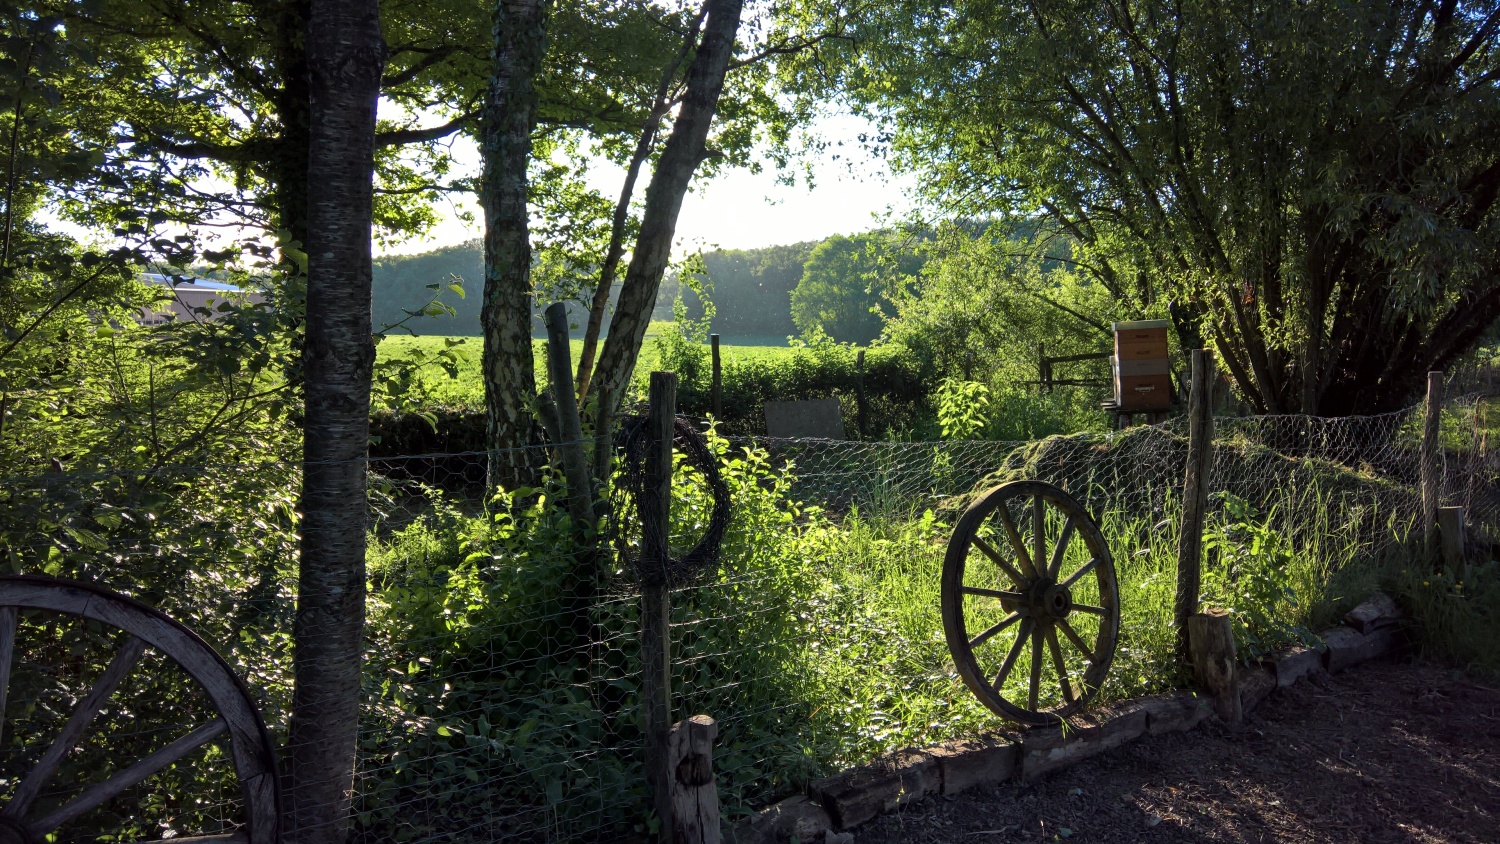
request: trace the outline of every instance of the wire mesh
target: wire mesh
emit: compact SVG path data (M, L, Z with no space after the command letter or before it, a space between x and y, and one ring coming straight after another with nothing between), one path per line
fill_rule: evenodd
M414 455L371 460L366 649L352 824L355 841L582 841L646 837L651 828L643 764L637 576L606 538L629 531L618 512L586 543L558 506L562 481L550 471L551 449L539 447L523 457L541 472L536 490L491 499L485 489L486 453ZM989 721L955 679L934 609L872 613L858 602L874 588L936 589L915 557L939 558L949 524L978 491L1012 479L1040 479L1064 487L1100 519L1130 525L1114 554L1124 567L1150 543L1175 542L1174 515L1187 449L1185 424L1177 420L1155 426L1017 442L882 443L735 438L710 440L735 507L717 566L671 592L673 718L706 711L720 722L714 765L727 823L802 788L808 780L902 743L959 735ZM277 742L284 744L290 703L299 465L282 453L192 465L62 472L38 465L7 478L0 494L0 529L10 570L56 574L103 584L162 608L202 634L248 682ZM1332 531L1346 550L1370 557L1408 553L1420 519L1421 408L1362 418L1260 417L1217 419L1211 519L1228 519L1231 497L1247 503L1295 539ZM10 796L110 658L109 632L62 620L23 615L0 745L0 799ZM106 776L212 715L203 699L156 654L150 654L97 721L96 740L72 757L40 798L57 806L93 776ZM134 788L58 838L229 832L244 820L222 742ZM1500 460L1490 447L1491 403L1479 395L1449 400L1442 414L1441 503L1466 506L1477 543L1500 537ZM713 491L687 467L678 468L671 547L690 547L711 519ZM896 548L878 584L860 550L883 542ZM580 570L591 582L586 603L576 601Z

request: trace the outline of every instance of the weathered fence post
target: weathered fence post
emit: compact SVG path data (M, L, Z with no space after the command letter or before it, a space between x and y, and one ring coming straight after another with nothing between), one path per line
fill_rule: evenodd
M1177 650L1179 657L1185 661L1189 655L1188 619L1197 612L1201 583L1202 539L1207 503L1210 470L1213 462L1213 426L1211 392L1213 379L1213 367L1209 352L1200 349L1192 351L1192 376L1189 399L1189 440L1182 495L1182 513L1179 527L1177 583L1174 611L1174 619L1177 629Z
M1437 514L1437 524L1441 555L1442 570L1452 575L1457 582L1465 582L1468 573L1464 537L1465 508L1461 506L1438 507Z
M856 428L860 439L864 438L866 430L866 406L865 373L866 351L862 349L857 351L856 360Z
M711 409L715 422L722 425L722 381L720 347L720 335L716 333L710 335L712 368Z
M547 352L552 399L555 404L559 437L556 444L560 454L567 483L569 513L577 528L594 529L593 489L572 372L566 306L562 303L554 303L545 311L545 321L548 335Z
M595 637L590 613L596 595L599 563L595 544L597 524L594 506L595 487L589 468L571 365L567 315L564 303L554 303L545 312L550 403L543 401L544 416L551 416L549 431L559 452L567 487L567 506L577 540L575 564L567 582L567 610L579 650L586 649Z
M1428 552L1435 555L1437 550L1436 521L1440 498L1442 477L1442 467L1440 447L1441 424L1441 412L1444 392L1443 377L1444 373L1440 371L1428 371L1424 426L1420 452L1420 476L1422 503L1422 527L1424 544Z
M1216 609L1190 616L1187 623L1195 683L1212 698L1215 711L1224 723L1232 727L1240 725L1242 712L1236 668L1236 651L1231 620L1227 610Z
M717 731L716 721L707 715L697 715L673 726L670 732L667 762L670 779L672 814L670 818L672 844L721 844L719 803L712 767L712 750ZM668 821L663 818L663 830L667 829Z
M1042 394L1050 391L1050 385L1049 368L1045 352L1045 344L1039 341L1036 345L1037 350L1038 380L1038 393Z
M672 844L673 818L669 745L671 720L670 598L665 576L669 545L673 442L675 427L677 376L671 372L652 372L650 376L647 431L651 441L646 463L646 491L641 507L644 571L657 573L643 580L641 611L641 650L645 753L648 785L661 826L661 842Z

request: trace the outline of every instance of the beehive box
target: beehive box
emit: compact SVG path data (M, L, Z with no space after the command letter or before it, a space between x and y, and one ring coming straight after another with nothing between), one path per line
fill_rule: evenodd
M1167 336L1168 322L1163 319L1113 323L1115 350L1112 360L1114 390L1117 407L1122 411L1165 409L1171 402L1171 388Z

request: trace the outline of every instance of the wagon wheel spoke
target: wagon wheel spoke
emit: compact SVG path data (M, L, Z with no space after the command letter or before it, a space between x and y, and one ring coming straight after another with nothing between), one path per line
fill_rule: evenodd
M144 781L162 769L182 759L228 730L227 722L221 716L155 752L104 781L92 786L77 797L36 821L25 826L33 836L41 837L70 821L106 803L120 793Z
M60 733L16 789L12 798L0 813L0 817L18 820L23 816L64 757L76 744L104 704L134 667L144 651L145 643L136 637L128 636L82 702L77 705Z
M1072 704L1077 698L1074 694L1062 655L1054 626L1047 631L1047 644L1056 670L1058 674L1064 701Z
M1060 628L1068 640L1081 652L1088 662L1092 664L1096 662L1094 654L1068 622L1064 619L1057 619L1057 624Z
M1071 588L1076 582L1095 568L1097 564L1097 558L1091 558L1086 564L1081 567L1060 584L1064 588Z
M997 692L1003 687L1004 683L1015 664L1028 638L1031 634L1034 624L1030 619L1026 619L1021 624L1018 635L996 676L993 686Z
M3 738L4 716L7 702L11 669L13 657L18 618L16 607L0 607L0 738Z
M1029 582L1029 578L1025 577L1021 572L1000 556L996 550L986 541L976 534L973 539L973 544L994 563L1018 586L1025 587Z
M986 630L973 639L969 641L970 648L976 648L983 643L1016 622L1021 620L1022 616L1018 613L1013 612L1000 622Z
M1075 529L1075 521L1072 515L1067 517L1048 565L1047 577L1055 580L1060 573L1064 556Z
M1108 615L1108 610L1102 607L1086 604L1078 603L1074 603L1071 608L1076 611L1102 616Z
M1028 579L1036 577L1037 571L1029 552L1016 524L1007 506L1003 503L996 511L1008 539L1016 553L1023 570L1028 573Z
M1033 553L1032 558L1039 576L1046 573L1039 570L1044 565L1046 544L1045 499L1040 495L1034 495L1032 505Z
M987 597L1001 599L1002 601L1023 602L1027 599L1023 593L966 586L961 589L964 594L980 597Z
M1032 631L1032 650L1030 668L1030 675L1028 703L1028 709L1036 711L1038 707L1043 651L1042 633L1039 625Z

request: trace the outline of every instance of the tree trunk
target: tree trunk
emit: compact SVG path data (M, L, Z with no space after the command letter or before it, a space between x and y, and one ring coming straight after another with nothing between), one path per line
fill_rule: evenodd
M532 459L523 448L532 442L534 425L532 407L536 393L533 365L531 254L529 235L527 175L538 97L534 82L546 49L545 25L549 3L545 0L495 0L491 83L481 117L483 169L480 193L485 223L485 279L481 317L484 340L482 362L487 414L488 478L491 487L515 488L533 483Z
M703 35L689 70L685 97L648 188L642 222L608 336L592 383L603 386L616 406L623 396L641 347L662 277L669 261L677 217L694 172L705 155L707 137L722 89L742 12L743 0L709 0Z
M294 631L294 691L289 736L285 840L294 844L341 844L346 838L355 757L360 696L365 584L366 476L370 386L374 352L371 328L371 247L375 114L384 59L377 4L371 0L313 0L306 37L310 78L310 138L307 175L308 282L303 370L305 379L304 470L298 600Z
M663 74L653 99L653 104L628 167L623 185L615 207L611 225L611 236L591 305L578 366L576 384L580 401L588 395L598 340L608 300L624 251L624 240L630 207L640 170L653 149L662 120L668 112L671 87L698 36L708 8L706 3L695 20L693 28L685 35L681 48Z

